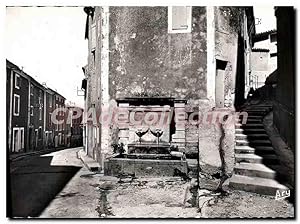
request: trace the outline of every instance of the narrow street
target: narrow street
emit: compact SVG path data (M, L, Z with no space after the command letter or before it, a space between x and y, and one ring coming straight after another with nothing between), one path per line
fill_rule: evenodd
M38 156L31 156L11 163L10 171L11 185L10 189L11 199L11 217L38 217L54 198L58 197L63 199L74 196L79 196L86 192L93 195L92 199L85 195L86 200L89 200L88 209L93 202L94 196L93 188L89 190L89 186L83 182L84 185L81 190L77 183L78 177L88 171L82 164L80 160L76 157L76 152L80 150L80 148L72 148ZM80 203L84 201L77 198L78 202L73 204L69 204L74 210L74 216L79 213ZM64 188L69 185L67 183L71 183L77 187L75 189L69 188L71 192L64 192ZM63 210L68 209L64 203ZM85 214L89 215L87 209ZM70 212L70 216L72 216L72 212Z

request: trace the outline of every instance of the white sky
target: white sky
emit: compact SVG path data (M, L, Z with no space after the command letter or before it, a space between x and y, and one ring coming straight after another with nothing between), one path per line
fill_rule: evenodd
M8 60L20 67L23 66L24 71L40 82L46 82L47 86L57 91L67 98L66 102L70 101L74 102L79 106L83 106L83 96L77 96L77 87L81 89L81 81L84 77L82 68L87 62L87 42L84 38L86 17L82 7L6 7L5 38L5 54Z
M258 21L257 19L260 19L260 24L256 24L256 33L260 33L266 31L274 29L276 29L276 19L274 10L274 6L254 6L254 15L256 19L256 22Z

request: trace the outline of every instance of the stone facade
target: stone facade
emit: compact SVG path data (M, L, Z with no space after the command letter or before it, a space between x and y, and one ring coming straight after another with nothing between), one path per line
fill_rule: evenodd
M161 116L163 108L174 113L174 121L167 127L159 127L163 132L160 142L177 147L188 155L199 157L201 166L205 172L213 173L218 171L222 165L219 152L221 131L220 124L203 125L194 124L188 121L183 125L176 119L188 120L189 115L196 111L195 119L201 119L206 112L212 112L216 107L231 114L233 110L237 93L243 97L245 93L241 90L236 90L238 76L245 76L247 63L244 45L240 46L240 39L245 40L251 45L249 37L253 31L249 30L253 16L248 8L220 7L188 7L184 8L160 7L86 7L87 18L86 37L89 41L89 49L88 65L84 67L86 84L85 99L86 113L91 107L101 111L122 111L130 117L130 111L138 108L150 112L157 111ZM137 129L146 130L146 125L131 127L127 124L120 126L111 123L107 125L85 123L86 140L86 152L103 166L105 158L110 157L113 153L112 143L124 143L126 152L131 144L136 144L140 141L136 134ZM170 29L175 23L176 10L186 10L188 20L187 29L178 31ZM227 147L233 144L233 134L229 131L225 135L229 164L233 163L233 147ZM154 143L156 139L147 132L141 141ZM237 72L238 59L245 68ZM233 168L232 164L228 172Z
M276 30L269 31L257 34L253 38L255 43L251 53L251 86L256 89L264 86L267 77L277 69L277 34Z

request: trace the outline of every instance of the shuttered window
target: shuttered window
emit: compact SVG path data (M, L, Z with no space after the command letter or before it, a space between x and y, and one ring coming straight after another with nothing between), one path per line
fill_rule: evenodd
M171 6L169 7L168 8L168 32L171 33L190 33L191 31L191 21L192 7L188 6Z

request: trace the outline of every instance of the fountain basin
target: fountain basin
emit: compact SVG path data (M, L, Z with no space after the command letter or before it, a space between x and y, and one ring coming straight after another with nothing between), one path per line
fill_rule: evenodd
M155 159L144 158L142 159L137 157L136 159L128 158L111 158L104 163L104 174L111 176L117 176L121 174L128 174L142 177L143 176L153 177L164 176L173 176L184 175L188 173L187 164L186 160L176 159L162 159L158 157Z

